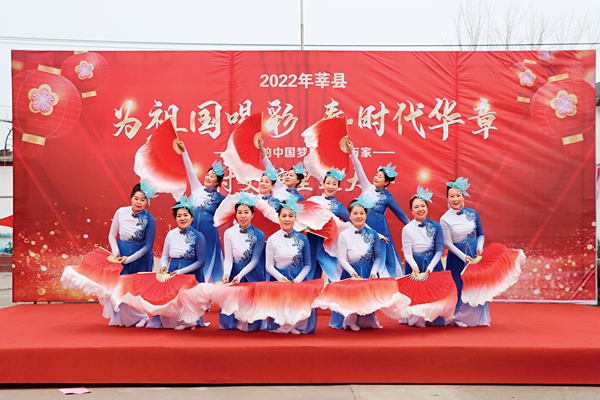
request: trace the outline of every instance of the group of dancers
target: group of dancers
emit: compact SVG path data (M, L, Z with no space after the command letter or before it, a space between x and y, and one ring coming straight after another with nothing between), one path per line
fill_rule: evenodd
M491 319L487 303L474 307L461 301L462 280L461 271L483 253L484 234L480 218L476 211L465 206L469 181L461 177L446 184L447 211L441 218L439 223L428 218L428 204L433 196L432 192L419 186L409 202L411 221L387 189L398 174L391 163L377 170L372 180L368 178L350 142L346 145L363 193L346 206L335 198L345 173L333 167L322 180L323 194L305 200L297 190L307 173L302 162L293 166L281 179L267 156L261 139L259 144L264 170L260 179L258 195L245 192L224 196L218 190L226 172L221 162L214 162L201 183L196 175L186 147L180 140L176 142L182 156L191 191L189 197L182 195L172 209L177 226L166 234L159 271L173 275L194 274L197 282L233 285L245 282L277 281L295 283L326 277L329 282L351 279L395 278L406 275L417 276L447 270L451 271L458 295L453 317L428 320L421 316L404 317L398 322L421 327L428 325L489 326ZM134 187L131 194L131 205L116 210L110 230L109 241L114 259L123 265L122 275L153 271L153 248L156 229L154 218L145 208L157 194L143 181ZM206 324L202 318L192 322L185 322L171 316L151 315L126 304L121 304L117 312L109 300L104 307L104 314L113 325L155 328L193 329ZM275 332L296 334L313 333L316 327L316 308L308 318L293 324L278 324L271 318L250 323L238 320L235 315L219 314L220 329L237 329L245 331L267 330ZM381 328L375 313L364 315L333 312L329 324L332 328L358 331L365 328ZM405 225L402 231L402 248L406 262L402 263L392 237L385 214L388 209ZM311 218L323 219L323 208L328 209L327 220L333 218L340 229L339 237L328 237L319 233L324 223L318 223L317 229L311 226ZM263 232L252 224L256 214L279 224L272 232ZM221 222L224 215L232 215L236 222L225 231L221 245L215 214ZM445 269L441 261L445 245L448 249ZM304 213L318 214L306 217Z

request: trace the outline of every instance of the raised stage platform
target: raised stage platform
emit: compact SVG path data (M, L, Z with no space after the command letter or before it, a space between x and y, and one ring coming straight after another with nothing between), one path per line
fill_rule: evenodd
M0 310L0 384L52 384L57 383L102 384L273 384L378 383L496 384L600 384L600 308L580 305L495 303L490 305L493 327L477 328L439 327L411 328L379 315L383 329L354 332L333 330L327 326L329 312L319 310L319 324L315 335L297 336L262 332L219 331L216 312L207 313L207 319L213 325L193 331L180 331L109 327L98 304L19 305Z

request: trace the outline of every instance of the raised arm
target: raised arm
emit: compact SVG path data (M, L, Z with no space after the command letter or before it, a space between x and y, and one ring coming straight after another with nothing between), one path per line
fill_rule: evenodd
M365 174L364 170L360 161L353 151L351 151L351 159L358 178L359 182L361 186L362 192L365 192L372 184Z
M191 191L193 193L204 188L204 187L200 182L197 177L190 158L188 153L184 147L183 142L179 142L179 146L182 150L182 154L183 160Z

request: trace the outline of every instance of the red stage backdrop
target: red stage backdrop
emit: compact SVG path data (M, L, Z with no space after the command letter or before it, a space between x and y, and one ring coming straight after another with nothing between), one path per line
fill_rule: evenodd
M324 51L99 52L95 53L13 51L14 169L14 301L67 301L88 299L82 293L62 290L59 280L64 266L78 264L82 255L98 246L106 247L111 218L118 207L130 204L130 190L139 179L134 172L134 155L163 120L173 117L180 138L185 142L200 178L225 148L230 132L252 113L262 112L273 134L265 139L272 162L285 170L308 154L301 133L320 119L343 115L351 121L348 134L367 173L374 175L377 167L392 161L400 175L389 189L410 217L408 202L420 184L435 192L429 216L436 221L446 210L445 183L463 175L472 183L466 205L480 211L487 243L496 242L524 250L528 260L518 283L503 295L504 300L596 302L595 209L595 53L591 51L499 52L346 52ZM171 215L172 195L161 194L148 209L158 220L154 254L160 256L165 234L175 223ZM344 203L361 193L351 166L338 197ZM239 185L229 173L220 191L257 190L257 184ZM321 193L319 182L311 178L301 190L305 197ZM392 215L388 216L396 243L400 250L402 224Z

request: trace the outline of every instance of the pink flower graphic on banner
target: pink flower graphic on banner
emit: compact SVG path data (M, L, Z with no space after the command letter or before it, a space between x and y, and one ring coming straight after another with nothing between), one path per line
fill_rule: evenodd
M94 65L84 60L83 60L75 67L75 71L77 74L79 79L82 80L87 79L91 79L93 76Z
M560 90L555 97L550 102L551 107L555 110L555 113L558 118L564 118L567 116L574 116L577 112L577 107L576 105L578 100L576 96L572 94L568 94L565 90Z
M520 80L520 85L525 86L532 87L536 79L536 75L535 74L530 71L532 70L527 69L527 70L519 74Z
M35 88L31 89L28 93L28 97L30 101L29 106L30 111L34 113L40 113L45 116L50 115L53 111L53 107L58 103L59 99L58 95L52 92L52 88L46 84L42 84L39 88Z

